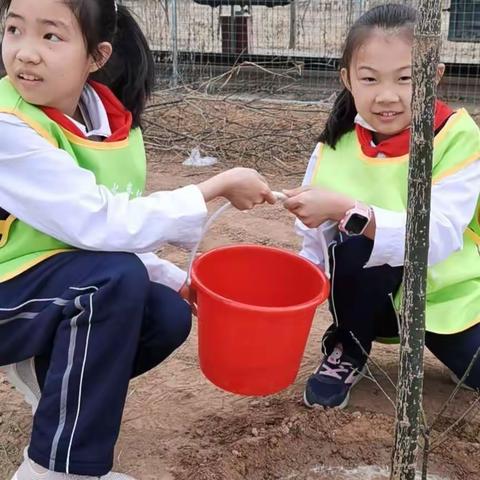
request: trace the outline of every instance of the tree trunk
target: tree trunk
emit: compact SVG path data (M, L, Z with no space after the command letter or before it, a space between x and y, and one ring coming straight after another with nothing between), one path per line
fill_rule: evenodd
M441 20L441 0L419 0L418 7L419 13L415 33L413 52L412 132L410 146L405 262L404 267L403 298L401 314L402 324L395 441L392 459L391 480L414 480L415 476L423 382L423 357L425 333L425 298L429 235L430 202L434 129L433 125L436 90L435 76L439 58L439 51Z

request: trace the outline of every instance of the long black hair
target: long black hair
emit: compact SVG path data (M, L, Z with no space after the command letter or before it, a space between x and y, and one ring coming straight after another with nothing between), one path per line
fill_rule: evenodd
M139 26L126 7L118 4L113 0L64 0L66 5L70 8L77 19L84 37L87 53L100 62L101 58L98 46L101 42L108 42L112 44L113 50L112 56L102 68L91 75L91 79L106 84L123 104L132 114L134 127L139 126L146 102L153 89L154 79L154 63L147 41ZM12 0L0 0L0 19L4 15L10 6Z
M412 36L417 14L415 8L402 4L386 4L371 9L358 18L349 31L344 45L342 57L340 61L340 67L349 70L354 53L367 39L373 29L378 28ZM353 96L345 86L337 97L327 120L326 126L320 135L319 141L328 145L333 148L342 136L354 128L354 120L357 113Z

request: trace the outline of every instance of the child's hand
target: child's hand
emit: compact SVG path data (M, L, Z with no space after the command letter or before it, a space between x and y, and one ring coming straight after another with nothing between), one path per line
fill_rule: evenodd
M180 296L190 304L192 312L195 316L197 315L196 300L196 291L186 284L185 282L179 291Z
M264 178L256 171L252 169L242 168L235 168L224 172L224 177L225 185L222 195L230 201L232 205L241 210L250 209L256 205L266 202L274 204L276 200Z
M275 198L264 178L256 171L252 169L238 167L223 172L200 184L199 186L207 202L212 199L218 196L222 196L229 200L237 209L244 210L253 208L255 205L260 204L266 201L271 204L275 203Z
M340 221L344 216L346 211L354 206L355 201L349 197L336 192L333 192L321 187L304 186L294 189L282 191L288 198L284 203L284 207L294 214L309 228L316 228L327 220Z

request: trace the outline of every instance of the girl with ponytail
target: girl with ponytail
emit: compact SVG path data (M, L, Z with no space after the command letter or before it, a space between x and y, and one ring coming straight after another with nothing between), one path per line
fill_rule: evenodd
M416 10L404 4L387 4L369 10L356 21L347 36L341 64L341 79L344 87L337 98L307 169L303 186L286 192L290 198L284 205L297 216L297 230L304 239L302 254L323 268L325 264L330 265L331 277L330 307L333 323L327 330L322 341L323 358L305 386L304 403L310 407L318 406L343 408L348 404L351 388L361 379L374 339L392 342L399 335L396 311L403 274L412 93L412 45ZM463 108L455 112L437 99L434 122L435 133L426 308L426 346L458 378L462 377L480 345L480 258L478 254L480 242L480 136L478 126ZM465 382L470 388L480 389L480 362L476 362ZM323 258L320 239L325 235L329 244L328 258ZM444 64L437 65L437 82L442 78Z
M13 480L133 480L129 475L112 473L113 453L120 426L129 380L157 366L187 339L191 324L191 308L184 298L189 298L185 272L152 253L167 243L190 246L199 240L206 217L208 201L223 195L241 210L275 198L262 177L254 170L239 168L225 171L199 184L144 196L146 161L140 126L142 113L153 85L152 59L144 35L126 8L109 0L0 0L0 18L5 18L1 57L7 74L0 82L0 362L12 382L25 396L35 414L29 447Z

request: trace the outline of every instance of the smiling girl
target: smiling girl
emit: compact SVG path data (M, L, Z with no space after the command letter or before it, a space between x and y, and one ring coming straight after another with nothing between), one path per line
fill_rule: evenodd
M324 357L316 371L308 379L303 399L307 406L342 407L347 406L351 388L360 378L374 339L382 336L386 339L398 336L398 324L391 298L398 294L403 274L412 88L412 45L416 11L407 5L387 4L368 11L354 23L347 37L342 61L341 76L344 88L337 98L309 164L302 187L286 192L290 198L284 205L297 216L297 229L304 238L302 254L320 266L329 261L332 274L331 281L330 309L334 322L324 335L322 346ZM455 112L437 100L434 123L435 133L426 319L426 346L458 377L462 376L480 345L480 136L478 127L463 108ZM480 389L480 362L476 362L466 382L471 387ZM324 233L330 242L329 259L323 259L320 238ZM442 78L444 66L438 65L437 82Z

